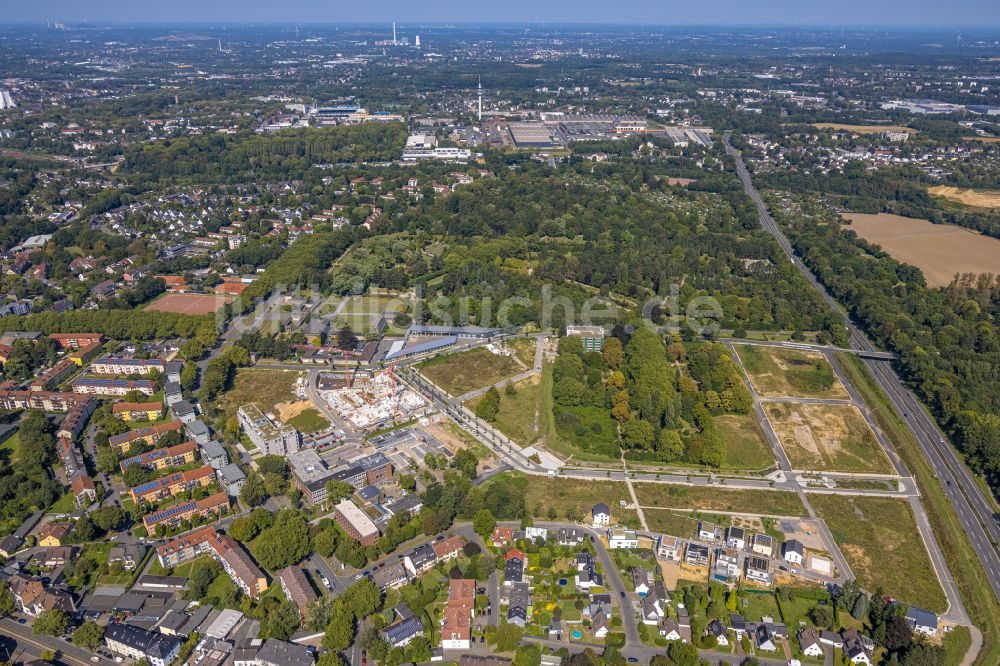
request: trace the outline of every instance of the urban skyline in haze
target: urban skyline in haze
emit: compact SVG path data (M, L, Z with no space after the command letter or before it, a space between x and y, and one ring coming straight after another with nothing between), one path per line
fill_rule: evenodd
M943 29L958 26L986 28L1000 25L1000 3L989 0L966 0L948 3L894 0L874 3L855 0L822 4L780 0L751 4L737 0L707 0L694 5L690 3L645 1L631 4L624 13L619 6L604 2L560 0L541 3L519 0L502 3L433 2L417 4L392 0L374 5L359 3L330 3L317 0L290 0L279 5L257 0L221 0L208 3L179 2L170 4L125 2L121 0L99 0L83 3L58 0L53 2L13 4L5 7L3 23L59 21L66 23L222 22L317 23L385 22L392 21L425 24L442 23L535 23L653 25L716 25L887 26L937 27Z

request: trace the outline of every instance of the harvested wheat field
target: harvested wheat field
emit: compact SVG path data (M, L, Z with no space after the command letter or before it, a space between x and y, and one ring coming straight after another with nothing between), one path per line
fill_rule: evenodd
M853 472L893 473L894 469L859 410L854 405L805 403L766 403L764 409L774 431L794 470Z
M952 225L938 225L922 219L908 218L892 214L870 214L851 213L843 215L851 221L850 228L867 241L877 244L898 261L916 266L922 270L928 285L938 287L948 285L956 273L1000 273L1000 240L988 237L973 231Z
M814 123L813 126L819 129L828 129L838 131L846 131L858 134L877 134L889 132L904 132L908 134L916 134L917 130L903 126L889 125L859 125L832 123Z
M992 190L983 190L963 189L955 187L943 185L929 188L928 192L933 195L940 196L952 201L968 206L983 208L1000 208L1000 191Z

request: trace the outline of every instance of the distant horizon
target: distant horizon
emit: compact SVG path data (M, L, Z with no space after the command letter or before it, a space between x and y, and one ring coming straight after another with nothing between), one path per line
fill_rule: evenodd
M526 26L556 28L560 27L575 28L696 29L769 29L830 30L924 32L950 31L956 29L983 32L1000 31L1000 20L996 25L970 24L941 24L815 23L710 23L652 22L634 23L606 21L495 21L485 20L453 21L433 20L414 21L396 20L398 30L416 27L442 29L476 27L522 27ZM309 21L286 20L282 21L260 20L229 21L204 19L194 20L146 20L124 21L102 20L25 19L12 21L0 19L0 27L15 26L43 27L47 24L63 23L67 29L98 29L106 27L165 27L188 26L213 27L342 27L346 26L369 27L391 27L393 20Z
M768 0L762 3L743 0L704 0L696 5L659 0L638 0L623 8L595 0L508 0L503 3L476 3L435 0L418 5L404 0L384 0L376 6L353 3L332 3L322 0L285 0L280 6L260 0L214 0L198 3L182 0L169 4L126 2L122 0L89 0L84 3L61 0L33 3L17 3L5 8L2 25L50 22L131 25L137 24L192 23L332 25L382 23L481 25L569 25L778 27L870 26L876 28L992 29L1000 28L1000 3L995 0L957 0L947 4L929 0L848 0L820 5L793 0Z

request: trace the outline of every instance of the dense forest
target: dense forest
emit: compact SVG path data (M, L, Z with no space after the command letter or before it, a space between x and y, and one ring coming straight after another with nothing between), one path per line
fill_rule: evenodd
M213 316L196 316L161 312L123 309L119 310L77 310L61 313L43 312L20 316L0 317L0 331L40 331L46 334L68 332L97 332L116 339L144 340L173 337L193 337L210 346L218 339Z
M679 461L719 468L724 463L725 445L716 429L713 417L726 413L749 413L753 402L741 375L723 344L708 342L684 343L675 337L667 347L660 335L640 325L631 336L618 328L619 337L606 338L603 353L584 351L579 338L571 336L560 339L559 354L553 368L553 395L556 426L564 436L591 451L617 457L620 446L628 459L669 462ZM610 434L603 423L615 423Z
M681 313L696 297L713 296L722 307L721 328L821 331L828 339L840 334L833 315L782 256L777 244L757 227L754 209L731 176L709 177L701 192L672 187L641 169L624 169L614 165L587 168L582 174L571 165L558 174L540 165L527 164L461 188L418 209L395 217L389 230L423 234L426 250L418 257L405 242L378 247L382 268L348 258L345 266L358 269L335 274L333 283L343 289L357 282L398 289L402 282L422 288L427 312L433 306L453 321L461 321L464 307L468 320L487 326L497 323L488 308L511 296L525 298L512 311L510 324L543 321L542 287L549 286L555 295L569 297L578 309L583 300L594 295L622 304L627 310L638 311L645 300L675 297ZM556 307L547 323L558 330L567 322L565 309Z
M399 158L406 136L406 129L400 122L382 125L369 124L293 130L271 135L258 135L251 132L241 132L234 135L198 135L147 143L128 149L119 173L134 184L164 182L193 182L205 184L240 183L268 180L279 182L302 179L316 163L387 161Z
M960 275L946 288L927 288L920 270L900 263L840 225L785 214L781 209L772 211L788 231L796 251L832 294L847 306L853 319L880 345L899 354L898 368L955 438L973 470L984 473L994 491L1000 489L1000 344L996 322L1000 314L1000 279L992 275Z

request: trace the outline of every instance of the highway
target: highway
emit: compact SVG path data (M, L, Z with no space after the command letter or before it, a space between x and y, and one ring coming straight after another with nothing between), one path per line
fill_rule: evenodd
M912 432L918 444L930 463L972 544L983 566L995 595L1000 600L1000 556L996 547L1000 542L1000 525L991 504L959 456L921 404L889 365L876 360L866 359L865 363L881 388ZM753 184L740 154L733 148L728 133L723 139L727 153L734 158L739 176L747 193L757 205L761 226L773 236L799 271L828 304L843 317L848 331L850 344L853 349L869 352L878 351L854 323L842 307L826 290L800 259L796 258L792 246L774 221ZM922 507L917 521L927 519Z

